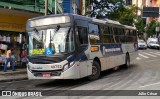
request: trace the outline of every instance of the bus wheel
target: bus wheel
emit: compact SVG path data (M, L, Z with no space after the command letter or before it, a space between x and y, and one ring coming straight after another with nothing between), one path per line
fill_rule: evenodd
M89 80L95 80L99 78L101 70L100 71L100 66L98 62L94 61L92 67L92 74L89 76L88 77Z
M125 65L127 67L131 66L130 65L130 59L129 54L126 54Z

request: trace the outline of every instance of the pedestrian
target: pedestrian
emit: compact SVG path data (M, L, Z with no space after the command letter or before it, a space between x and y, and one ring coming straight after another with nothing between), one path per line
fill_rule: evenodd
M22 63L22 66L26 67L26 62L27 50L25 49L23 49L21 58L22 60L21 59Z
M13 50L10 46L7 48L6 57L6 59L4 67L4 72L6 72L8 63L10 62L10 63L12 67L12 71L14 71L14 63L12 57L11 59L11 55Z

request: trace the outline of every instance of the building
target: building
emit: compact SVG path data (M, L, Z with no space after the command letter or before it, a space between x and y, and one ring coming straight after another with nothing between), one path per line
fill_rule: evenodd
M26 21L30 18L39 16L44 15L45 7L44 8L45 2L45 0L1 0L0 3L0 56L4 56L2 55L5 54L6 51L8 46L10 46L14 47L15 51L14 50L17 61L20 61L20 57L22 52L22 49L24 49L24 45L27 39L26 38L25 33ZM48 14L63 13L62 11L61 0L48 0ZM0 58L0 62L4 62L1 57ZM55 3L56 5L56 10L55 7Z
M44 15L45 11L45 0L1 0L0 3L0 63L4 61L2 57L6 52L8 46L10 46L14 47L15 51L16 58L17 60L15 61L20 61L20 57L22 52L22 49L24 49L24 46L27 39L26 38L25 32L26 22L29 18L31 18ZM69 13L85 15L85 0L48 0L48 7L47 14L52 14Z
M63 0L62 3L63 9L63 13L67 13L80 14L80 4L81 0Z

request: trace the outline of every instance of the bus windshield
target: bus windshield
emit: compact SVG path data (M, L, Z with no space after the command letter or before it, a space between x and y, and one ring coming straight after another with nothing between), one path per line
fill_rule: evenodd
M74 37L73 32L70 32L70 27L64 27L66 28L52 29L38 30L36 29L28 33L29 35L29 54L30 56L35 55L60 55L64 53L67 53L71 52L75 50Z

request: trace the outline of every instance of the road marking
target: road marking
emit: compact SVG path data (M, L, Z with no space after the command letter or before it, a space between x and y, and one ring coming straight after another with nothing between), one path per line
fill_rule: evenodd
M155 85L160 84L160 82L156 82L158 83L148 84L149 85L140 86L140 88L151 86Z
M142 58L138 57L135 59L139 60Z
M154 60L149 60L145 62L147 62L158 61L156 59Z
M150 58L144 55L140 54L139 54L139 56L141 56L145 58Z
M160 53L160 52L156 52L156 53Z
M148 52L156 55L160 55L160 53L155 52L157 53L153 52Z
M157 57L157 56L147 53L143 52L145 54L153 57Z

